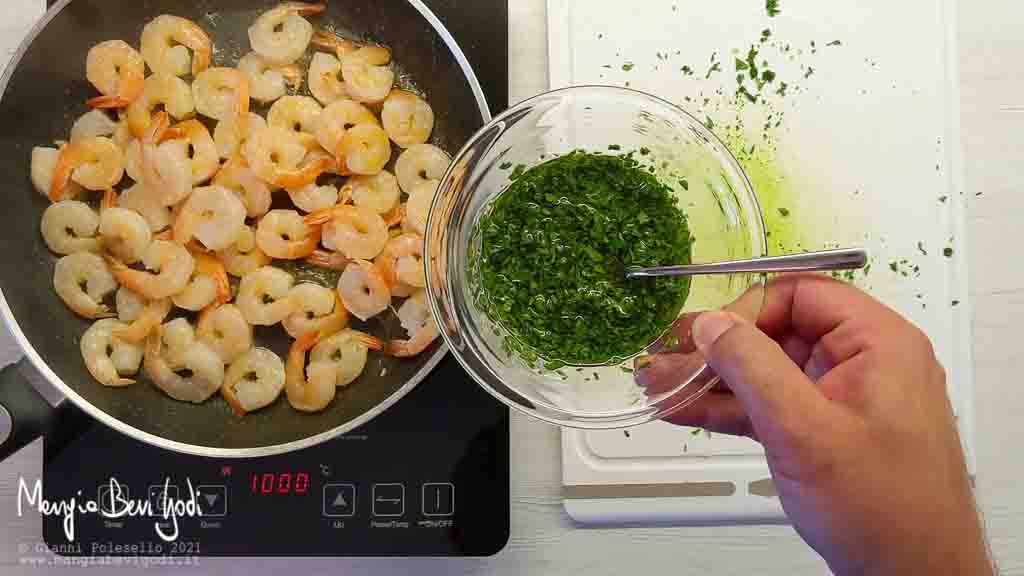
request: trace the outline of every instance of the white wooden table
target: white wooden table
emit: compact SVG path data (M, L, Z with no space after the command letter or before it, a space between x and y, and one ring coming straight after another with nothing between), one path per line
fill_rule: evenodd
M1024 458L1024 394L1021 390L1024 351L1016 324L1024 321L1024 267L1019 256L1024 240L1024 74L1024 43L1020 35L1024 6L1019 0L985 0L961 3L961 67L963 99L963 133L967 174L965 194L969 197L969 234L977 383L978 489L994 554L1003 574L1024 575ZM189 568L150 567L150 573L271 575L286 571L309 574L555 574L620 575L624 573L659 574L820 574L827 571L823 562L787 527L741 527L630 529L581 529L573 526L562 510L560 496L559 436L556 429L512 415L512 536L508 547L494 558L468 560L206 559ZM77 574L76 569L64 567L30 568L18 564L17 543L31 545L41 539L38 517L16 517L15 492L19 475L34 480L41 472L42 446L37 442L0 466L0 572L7 574ZM510 0L512 101L520 100L547 89L545 0ZM4 0L0 13L0 27L17 29L17 19L4 18L11 5L38 2L42 0ZM0 362L12 358L10 339L0 333ZM93 568L104 573L121 573L137 566Z

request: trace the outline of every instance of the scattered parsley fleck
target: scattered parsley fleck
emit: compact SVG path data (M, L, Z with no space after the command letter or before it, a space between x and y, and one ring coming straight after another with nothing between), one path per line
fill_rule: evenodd
M616 144L612 144L608 146L608 150L614 151L618 151L621 150L621 145Z
M639 153L643 156L649 155L650 153L650 149L646 147L642 147L639 149Z
M630 432L627 430L623 430L625 437L630 438Z
M898 272L899 269L897 261L893 261L889 263L889 266L893 273L894 272Z
M627 62L622 65L622 70L628 72L632 70L635 66L632 62Z
M815 71L813 67L808 67L804 75L805 79L809 78L813 75Z
M766 12L769 17L774 17L778 15L781 10L779 6L779 0L766 0Z
M620 366L619 369L624 372L627 373L631 374L634 372L632 368L625 366Z
M764 29L761 34L761 42L763 43L767 41L772 35L772 33L770 29Z
M710 79L713 73L721 71L721 67L720 62L715 61L709 69L706 74L705 79Z
M948 195L944 195L939 197L939 202L942 203L946 203L948 199Z
M708 130L714 130L715 124L712 119L708 116L706 116L705 122L705 126L706 126Z
M683 65L680 70L683 74L687 76L691 76L694 74L693 70L690 66L686 65Z
M689 185L688 181L684 178L679 181L680 186L685 190L688 191L689 189Z
M943 255L948 258L952 257L954 253L954 251L952 247L945 247L943 251Z
M836 46L841 46L842 42L839 40L835 40L833 41L828 43L825 45L831 47Z
M917 243L917 248L920 253L924 256L925 256L929 255L924 247L923 242L919 241Z
M955 307L959 305L961 301L957 300L952 300L951 305L951 306Z
M785 82L781 82L777 90L776 89L776 94L781 97L785 97L788 89L789 88L789 84Z
M745 70L749 69L747 63L743 60L737 57L736 59L735 57L735 67L737 71Z
M790 210L786 208L782 207L781 207L779 208L778 209L778 213L783 217L788 217L790 214Z
M611 69L612 67L612 66L608 64L604 64L606 65L601 66L606 69Z
M506 170L512 167L512 162L507 161L499 165L499 169L504 170Z

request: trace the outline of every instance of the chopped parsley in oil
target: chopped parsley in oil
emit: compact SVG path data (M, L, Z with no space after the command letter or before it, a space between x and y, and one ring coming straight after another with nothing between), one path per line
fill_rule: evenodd
M769 17L775 17L780 13L779 0L766 0L766 12Z
M690 263L692 240L685 215L678 207L672 189L662 183L631 154L613 155L575 151L525 170L488 207L473 233L479 238L478 250L471 255L471 285L475 300L488 317L508 331L504 346L531 364L542 358L546 366L604 364L634 355L659 338L676 319L690 291L688 278L625 279L627 267Z

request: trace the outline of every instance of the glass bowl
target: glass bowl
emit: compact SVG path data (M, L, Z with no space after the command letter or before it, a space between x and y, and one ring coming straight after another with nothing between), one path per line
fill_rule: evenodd
M632 426L664 417L692 403L718 382L691 341L690 325L700 311L727 308L754 320L763 304L763 275L698 276L692 279L689 298L672 328L645 350L615 366L566 366L553 371L529 365L502 346L506 330L490 320L476 303L471 285L476 224L491 202L508 187L514 166L530 167L574 150L615 154L646 150L635 157L652 168L660 181L672 187L694 235L693 262L750 258L766 255L766 238L760 209L749 180L727 147L697 119L669 102L635 90L602 86L580 86L549 92L517 104L476 133L454 159L435 196L426 232L427 295L444 340L461 365L481 386L507 405L543 420L569 427L598 429Z

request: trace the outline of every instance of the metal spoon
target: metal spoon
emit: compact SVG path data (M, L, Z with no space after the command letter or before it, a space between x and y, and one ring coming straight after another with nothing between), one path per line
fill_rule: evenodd
M640 268L631 268L626 271L626 277L630 279L651 277L709 275L743 273L769 273L811 271L827 271L861 269L866 266L868 258L866 250L859 248L849 248L770 257L714 263Z

